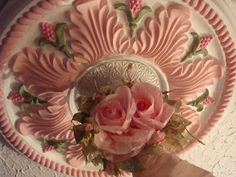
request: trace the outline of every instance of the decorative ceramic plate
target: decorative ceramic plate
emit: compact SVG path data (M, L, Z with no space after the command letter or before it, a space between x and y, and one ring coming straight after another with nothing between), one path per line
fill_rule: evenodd
M200 138L207 133L223 113L232 94L234 78L236 71L236 56L234 45L225 23L221 18L222 14L213 2L208 3L203 0L160 0L130 1L130 3L120 0L113 1L105 0L43 0L32 2L20 13L15 18L6 30L6 36L3 40L0 53L1 83L0 125L2 133L15 148L31 159L43 165L66 174L79 177L94 176L108 176L90 164L85 164L80 145L75 143L71 129L72 125L71 121L73 115L77 110L76 99L78 95L90 95L94 92L95 86L99 88L105 85L119 85L130 77L134 80L138 79L152 84L164 91L170 91L170 99L180 99L188 105L181 107L181 114L192 122L189 131ZM53 151L42 149L42 138L58 140L66 140L65 147L63 154ZM195 143L189 135L188 143L182 151L187 149ZM133 68L129 76L126 71L131 63Z

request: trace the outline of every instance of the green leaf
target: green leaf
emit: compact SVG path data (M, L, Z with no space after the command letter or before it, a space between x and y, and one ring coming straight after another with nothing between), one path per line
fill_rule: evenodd
M77 102L77 106L78 104L79 111L83 112L87 114L91 114L90 113L91 108L95 105L96 101L91 98L93 97L89 97L82 96L78 97Z
M20 105L20 110L23 111L27 110L29 108L30 104L27 104L25 103Z
M76 143L80 143L82 139L83 139L86 134L86 131L85 133L84 129L82 125L77 125L73 127L74 136L76 141Z
M65 154L65 143L61 144L59 144L56 148L56 152L60 153L61 154Z
M192 122L186 119L182 116L178 114L173 114L170 120L167 125L163 130L164 130L164 132L168 134L170 129L170 133L171 132L183 133L187 126L189 126L191 123Z
M56 151L59 153L64 154L65 150L65 148L66 140L62 140L48 139L43 139L43 146L54 146Z
M55 47L58 45L54 42L52 41L51 41L44 37L42 37L38 39L38 44L41 48L42 47L46 45L51 45Z
M191 34L193 38L193 42L191 47L191 51L194 52L196 51L200 43L200 39L199 35L195 32L192 32Z
M148 13L152 12L152 11L151 7L147 6L143 6L141 10L139 12L136 18L134 19L135 23L137 23Z
M133 22L131 22L130 25L130 36L133 37L136 27L137 29L137 24Z
M128 5L124 3L118 3L114 5L114 8L118 10L126 12L127 10L128 9L129 9Z
M196 55L200 55L200 54L204 56L207 56L208 54L208 53L207 49L203 49L198 51L197 51L193 54Z
M194 106L196 106L197 107L199 103L200 103L206 99L209 95L209 91L207 88L206 91L200 96L195 100L188 102L187 105Z
M28 100L31 100L33 96L28 92L27 88L23 85L22 84L19 88L19 94Z
M96 157L91 160L91 161L95 167L96 166L102 165L103 166L104 165L104 161L102 156L101 155L97 155Z
M38 42L40 47L43 47L45 45L51 45L59 50L65 54L68 58L72 58L74 57L73 53L70 52L69 48L66 43L65 30L67 26L66 23L60 23L56 24L55 30L56 38L56 42L51 41L44 37L39 38L39 40Z
M48 102L44 100L42 100L37 98L36 103L38 105L46 104Z
M74 115L72 120L77 121L81 123L84 123L87 117L88 119L89 115L88 114L83 112L80 112L75 114Z
M57 45L61 46L64 45L65 45L66 41L65 34L65 30L67 26L66 23L60 23L56 24L55 30L56 36L56 41Z
M86 146L90 145L91 150L92 148L91 152L96 151L94 150L98 150L93 146L92 147L91 140L93 139L93 135L90 131L89 133L86 133L81 141L82 144Z
M43 100L42 100L30 94L27 88L23 85L22 84L19 88L19 92L21 96L22 96L26 99L28 103L33 104L42 105L40 104L45 104L48 102ZM22 110L26 110L25 109L26 108L30 105L26 106L24 106L24 108L22 106Z
M70 52L68 47L65 43L65 45L61 45L59 48L59 50L65 54L68 58L73 58L74 56L74 54Z
M144 168L141 162L135 157L134 157L129 160L123 162L119 164L119 167L124 170L130 172L134 173L135 172L139 172L144 170Z
M66 140L62 140L50 139L44 139L43 142L44 145L53 146L57 147L58 145L65 144Z
M200 42L200 38L198 34L196 32L192 32L191 34L193 38L193 41L191 46L190 49L182 59L181 62L184 62L187 58L191 58L194 54L196 51L198 47Z
M204 108L202 104L199 104L195 107L197 108L197 112L201 112Z

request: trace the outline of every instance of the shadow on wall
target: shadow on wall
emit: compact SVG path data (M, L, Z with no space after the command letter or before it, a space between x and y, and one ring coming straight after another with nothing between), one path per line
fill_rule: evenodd
M6 140L1 133L0 131L0 146L6 146L6 147L15 151L16 151Z

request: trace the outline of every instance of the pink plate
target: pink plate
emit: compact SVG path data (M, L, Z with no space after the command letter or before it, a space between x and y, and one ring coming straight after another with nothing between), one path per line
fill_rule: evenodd
M208 88L210 97L203 102L204 108L202 112L197 112L194 107L186 106L181 107L181 113L188 119L192 121L189 131L200 138L204 136L222 116L232 94L236 71L236 55L233 41L220 15L211 7L214 3L207 4L204 0L165 1L143 0L142 6L149 5L153 10L142 18L140 23L135 24L135 29L131 31L128 21L123 12L114 8L115 3L111 0L41 0L35 6L33 2L15 18L6 30L6 36L3 40L0 53L1 83L0 125L2 133L13 146L32 160L57 171L74 176L83 177L99 176L104 177L109 175L103 172L99 172L99 167L95 167L90 164L85 164L80 145L76 144L73 137L71 119L76 110L75 98L79 94L89 95L93 92L94 80L98 87L108 84L116 85L128 77L124 70L131 62L134 68L131 74L133 79L139 79L153 84L159 87L164 91L171 90L169 98L180 99L186 102L192 101L204 93ZM69 59L65 56L65 52L60 45L61 52L55 47L39 47L36 42L40 34L39 26L40 22L47 22L53 24L64 22L68 24L69 49L74 53L74 59ZM12 87L19 82L23 83L31 94L47 102L47 104L34 105L19 115L19 107L14 104L7 98ZM40 140L42 137L52 139L67 139L65 156L53 151L43 153ZM195 56L189 56L185 61L181 61L190 49L193 40L190 32L198 32L201 42L195 51L208 50L204 55L200 52ZM196 143L189 136L189 142L181 152L185 151ZM45 28L46 37L54 41L54 33ZM138 10L133 8L134 14ZM124 173L124 177L131 175Z

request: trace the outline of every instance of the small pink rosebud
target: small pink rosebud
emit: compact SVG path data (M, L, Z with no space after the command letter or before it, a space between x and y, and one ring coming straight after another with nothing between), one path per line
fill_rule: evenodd
M88 123L89 124L85 124L85 128L84 129L86 132L91 131L94 129L92 124Z
M105 166L104 172L105 170L108 174L113 175L114 173L115 167L114 163L108 161Z
M12 91L11 91L7 97L7 99L8 99L15 103L23 103L27 100L22 96L21 96L19 92L14 90Z
M129 4L128 2L130 9L131 9L134 16L136 17L141 9L142 7L142 0L129 0Z
M202 49L205 49L209 44L211 42L213 38L212 36L203 36L202 38L201 36L199 47L200 51Z
M205 105L209 105L214 103L216 101L211 97L207 97L202 103Z
M40 30L43 36L44 36L49 40L54 41L56 38L55 32L55 28L54 28L53 24L52 24L45 22L41 22L39 25Z
M55 146L47 145L49 146L43 146L42 149L44 153L51 151L56 149Z

